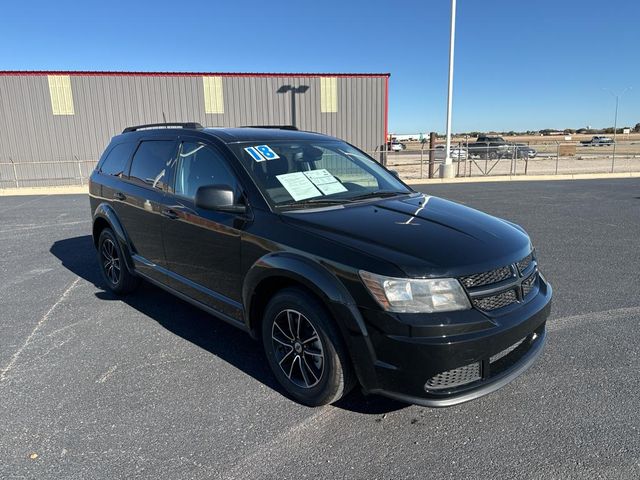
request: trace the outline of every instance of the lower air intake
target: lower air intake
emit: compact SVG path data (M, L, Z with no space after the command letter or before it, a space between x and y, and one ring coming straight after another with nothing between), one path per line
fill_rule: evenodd
M467 384L481 379L480 370L480 363L474 363L465 366L440 373L430 378L425 385L425 390L440 390L452 388Z

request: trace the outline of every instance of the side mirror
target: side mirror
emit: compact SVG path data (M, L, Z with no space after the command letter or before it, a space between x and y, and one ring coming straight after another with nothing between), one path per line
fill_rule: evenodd
M233 189L227 185L208 185L199 187L196 193L195 200L196 207L209 210L226 212L231 213L246 213L246 206L241 204L236 204Z

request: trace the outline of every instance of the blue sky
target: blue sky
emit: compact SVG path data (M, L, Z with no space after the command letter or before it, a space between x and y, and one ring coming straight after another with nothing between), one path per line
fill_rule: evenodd
M3 23L0 35L0 69L63 70L231 71L290 72L390 72L390 128L391 132L444 131L448 59L449 0L397 1L392 2L333 0L321 2L215 1L169 2L157 0L152 2L79 2L57 1L11 2L3 5ZM596 127L613 125L614 99L604 88L620 91L633 86L622 98L618 125L635 125L640 119L640 3L635 0L582 1L458 0L453 131Z

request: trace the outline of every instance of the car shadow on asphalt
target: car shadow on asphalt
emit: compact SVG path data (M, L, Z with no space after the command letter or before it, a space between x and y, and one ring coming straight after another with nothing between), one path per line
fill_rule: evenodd
M122 301L159 323L164 328L222 359L280 394L285 395L269 368L261 346L244 332L216 318L180 299L147 282L143 282L137 292L124 296L117 296L108 291L100 273L92 237L89 235L55 241L49 252L60 260L63 266L75 274L96 286L100 291L96 293L96 297L105 301ZM338 408L364 414L382 414L406 408L406 404L375 395L365 396L357 387L348 395L333 405Z

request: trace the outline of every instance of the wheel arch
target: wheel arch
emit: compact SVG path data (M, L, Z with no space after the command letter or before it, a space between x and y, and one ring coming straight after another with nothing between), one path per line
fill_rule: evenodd
M375 369L376 355L362 315L351 295L337 277L328 269L313 259L289 252L276 252L264 256L254 264L245 277L242 295L247 329L255 339L260 336L262 318L267 304L276 292L284 288L296 286L308 291L320 301L334 320L347 349L357 377L361 385L367 389L374 388L377 383Z
M104 228L110 228L114 233L123 253L125 264L129 272L134 272L134 264L131 255L131 251L126 233L113 208L108 203L101 203L95 210L93 216L92 234L94 246L97 248L100 235Z
M246 275L242 291L246 325L253 336L258 336L260 324L264 310L270 299L276 292L286 287L299 286L307 290L319 299L334 317L336 316L336 305L346 307L351 314L347 316L341 315L338 325L344 336L345 330L367 335L363 320L350 294L335 275L319 263L307 257L287 252L275 252L267 255L255 262Z

